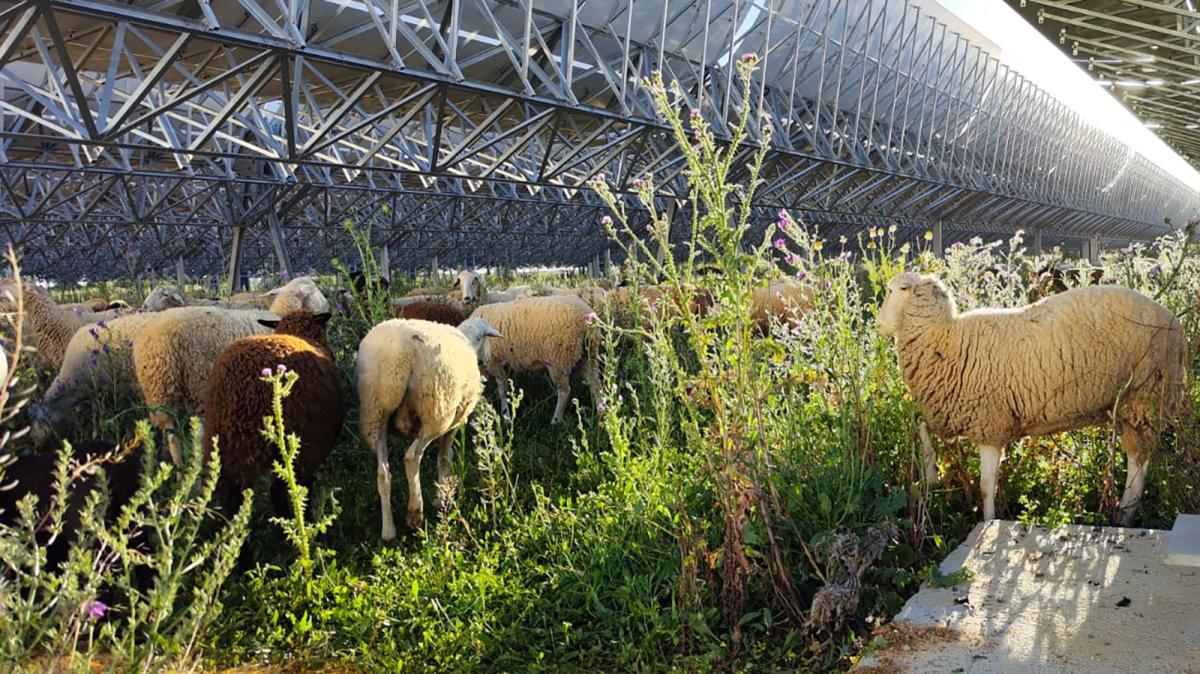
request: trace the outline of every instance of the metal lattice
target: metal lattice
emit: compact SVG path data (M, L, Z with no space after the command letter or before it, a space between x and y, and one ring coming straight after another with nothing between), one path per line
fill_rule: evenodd
M388 245L395 268L423 268L434 255L445 264L582 264L603 250L602 206L584 183L601 171L623 192L634 179L653 172L664 200L685 196L684 164L639 82L655 69L681 85L680 107L697 109L719 132L727 134L744 94L731 66L746 51L763 58L750 94L755 116L774 128L758 206L801 211L834 235L877 225L1004 233L1020 228L1058 237L1149 238L1167 231L1163 218L1185 219L1200 210L1200 197L1119 141L1100 132L914 0L669 1L627 0L138 0L0 1L0 226L22 249L28 270L61 278L106 276L171 265L181 256L195 273L278 266L289 271L322 266L350 249L342 221L375 221L375 244Z

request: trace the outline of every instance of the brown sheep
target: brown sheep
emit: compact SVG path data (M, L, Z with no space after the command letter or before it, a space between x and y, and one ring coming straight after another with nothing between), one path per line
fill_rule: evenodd
M295 467L297 482L306 486L310 484L316 470L333 449L345 415L336 366L325 340L325 327L331 315L327 313L294 312L277 321L262 319L261 323L276 330L271 334L249 336L232 342L214 362L205 399L205 453L211 453L215 436L221 460L218 494L228 506L233 496L272 470L272 463L281 457L278 448L263 435L263 419L272 413L272 387L259 380L266 369L275 370L280 364L300 375L291 393L282 403L286 433L298 436L301 444ZM285 484L272 479L271 497L277 513L286 512L287 497Z
M424 320L458 327L467 317L464 312L452 305L444 302L425 301L397 306L395 312L395 318Z

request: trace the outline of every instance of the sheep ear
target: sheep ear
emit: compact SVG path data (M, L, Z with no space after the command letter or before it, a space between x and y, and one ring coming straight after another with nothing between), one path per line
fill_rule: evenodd
M267 319L259 319L258 323L264 326L273 330L278 326L280 320L276 319L275 320Z
M452 287L457 288L461 285L461 278L455 278L455 280Z
M313 315L314 320L321 326L325 326L331 318L331 312L324 312Z
M484 329L483 334L488 337L502 337L502 334L498 330L488 324Z
M185 303L181 293L171 293L169 298L177 302L181 305Z
M908 291L913 289L914 283L910 281L903 281L898 285L898 289L904 291Z

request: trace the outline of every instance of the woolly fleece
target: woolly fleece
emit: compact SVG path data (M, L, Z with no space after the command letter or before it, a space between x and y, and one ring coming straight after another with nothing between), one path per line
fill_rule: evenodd
M301 444L295 467L297 478L301 484L309 484L316 470L332 451L345 416L345 409L340 394L337 368L325 341L325 327L320 317L308 312L294 312L280 320L273 334L256 335L236 340L226 348L214 362L204 403L205 433L204 447L206 454L211 452L215 435L221 460L218 490L224 500L250 486L261 476L271 471L272 462L280 458L278 449L262 435L263 419L272 413L272 389L269 383L260 381L264 367L273 370L281 364L300 375L291 393L283 402L284 425L288 433L298 436ZM278 481L273 480L272 493L277 511L282 507Z
M466 314L456 307L444 302L426 301L402 305L396 308L395 314L397 318L424 320L447 325L456 326L463 322L466 318Z

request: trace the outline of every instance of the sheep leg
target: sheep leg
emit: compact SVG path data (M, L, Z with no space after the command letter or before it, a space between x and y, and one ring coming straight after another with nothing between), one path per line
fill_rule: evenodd
M433 502L435 510L440 512L444 510L446 505L445 501L450 484L454 439L456 431L451 431L439 438L438 471L438 482Z
M1137 453L1127 451L1127 472L1125 489L1120 504L1120 526L1127 527L1131 525L1144 489L1148 460Z
M381 428L376 428L374 432L375 438L365 438L373 444L377 455L377 485L381 503L382 521L381 537L385 541L391 541L397 536L392 513L390 497L391 487L391 479L389 467L387 436Z
M404 459L406 474L409 490L407 517L406 521L409 529L415 529L421 525L423 517L423 501L420 482L420 462L426 448L435 438L425 438L417 437L410 446L405 455Z
M980 445L980 481L983 503L984 522L995 519L995 500L997 479L999 466L1003 459L1004 448L990 445Z
M562 422L565 409L570 397L570 381L569 372L563 372L559 371L550 373L552 379L556 387L557 397L556 405L551 423L558 424Z

